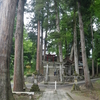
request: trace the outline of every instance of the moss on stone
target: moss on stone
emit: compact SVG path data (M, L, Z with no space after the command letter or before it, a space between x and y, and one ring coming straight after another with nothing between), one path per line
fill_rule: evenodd
M30 92L40 92L39 86L37 84L33 84L30 90Z
M77 84L73 84L72 90L70 91L80 91L80 88Z

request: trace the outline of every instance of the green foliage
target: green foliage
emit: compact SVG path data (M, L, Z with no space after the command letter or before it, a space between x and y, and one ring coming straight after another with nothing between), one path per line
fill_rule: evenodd
M71 90L72 91L80 91L80 87L76 84L73 84L73 86Z
M38 72L35 70L33 73L35 76L38 75Z
M78 46L81 46L80 45L79 26L78 22L77 9L77 1L79 1L81 5L82 18L84 27L86 50L87 56L89 59L90 55L90 51L92 47L91 40L91 34L90 19L93 18L97 20L98 19L100 19L100 15L98 12L100 9L99 4L100 6L100 0L74 0L76 1L70 0L61 0L57 1L58 6L59 10L60 18L60 31L59 33L55 31L56 29L56 15L55 10L54 1L50 0L36 0L33 7L33 4L32 7L31 11L34 12L35 10L34 16L36 16L32 18L31 23L32 29L35 30L34 32L36 35L37 31L37 22L38 18L41 22L41 27L43 27L44 32L46 31L48 32L47 39L48 43L48 47L47 47L49 52L56 52L57 54L57 44L60 42L62 42L63 48L63 56L68 55L70 51L71 47L73 43L73 32L74 20L73 22L74 14L74 9L76 9L76 18L77 26L78 42ZM30 62L32 62L34 65L31 66L35 66L34 61L35 63L36 57L36 38L34 34L34 37L31 32L27 37L29 38L25 40L24 50L25 48L24 57L25 61L24 62L25 65ZM95 60L96 61L100 62L99 56L100 54L100 49L98 44L100 44L99 37L100 39L99 33L98 31L98 34L95 34L94 38L94 42L95 48L94 46L93 56ZM89 62L89 66L91 70L90 62ZM98 27L98 28L100 27L99 22ZM34 39L35 41L33 41ZM79 48L81 47L77 47Z
M14 72L14 57L13 53L10 57L10 76L12 76Z
M98 19L99 17L99 22L100 20L100 13L97 12L100 11L100 0L94 0L93 4L91 5L91 9L94 13L94 14Z
M42 11L44 6L45 0L36 0L36 4L34 10L35 8L35 13L37 17L36 16L37 20L41 20L42 18Z
M78 76L79 75L75 72L77 71L74 71L74 76Z
M100 84L100 80L97 80L96 83Z
M93 53L93 57L95 60L96 61L99 63L100 62L99 57L100 59L100 46L97 44L100 44L100 35L97 31L94 35L94 41L95 45Z
M35 40L34 38L32 38L32 36L31 34L29 38L27 31L24 29L23 40L23 49L24 53L23 51L24 55L24 58L23 56L24 60L24 72L25 70L24 74L28 74L26 75L33 73L34 69L35 71L36 61L36 40L35 42L36 38L35 36ZM10 75L12 76L14 72L14 48L15 40L13 37L13 43L11 51L10 62ZM27 70L26 65L30 65L31 67L29 70L28 68ZM32 39L34 40L32 41Z
M27 75L31 74L32 76L32 73L36 70L35 66L36 68L36 61L33 63L28 63L29 66L30 64L31 68L26 68L25 66L24 70L25 68L24 73L26 75ZM28 64L26 64L26 65L27 65Z
M28 71L28 73L32 73L35 69L36 63L36 36L33 36L31 32L28 36L28 34L25 30L24 32L24 37L23 42L24 56L24 66L29 65L32 67L29 69L28 70L25 66L25 75Z
M33 75L31 73L27 73L26 76L29 77Z
M92 59L89 58L87 61L88 63L89 70L92 70Z
M100 58L97 59L98 65L100 65Z

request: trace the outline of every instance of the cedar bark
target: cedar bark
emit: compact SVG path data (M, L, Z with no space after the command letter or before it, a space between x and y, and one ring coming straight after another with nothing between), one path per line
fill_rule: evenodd
M70 57L69 58L72 62L74 50L74 45L73 43L71 50ZM71 74L71 72L72 68L73 67L69 66L69 71L68 72L70 76Z
M90 78L88 66L87 61L86 52L85 47L85 43L84 30L83 25L82 16L80 10L80 4L78 1L78 13L79 19L80 33L81 45L82 53L83 67L84 71L85 83L86 88L91 88L89 89L93 88Z
M23 91L23 83L22 68L22 42L23 38L22 40L23 36L23 19L24 5L24 0L19 0L18 5L17 17L17 21L15 35L15 51L14 66L14 85L13 90L16 91Z
M37 57L36 68L37 72L39 72L40 60L40 21L38 21L38 33L37 46Z
M92 17L90 21L91 26L91 30L92 42L92 55L93 53L94 46L93 39L93 30L92 21ZM94 63L93 54L92 57L92 76L93 78L95 74L94 73Z
M98 77L98 64L97 62L96 70L96 74Z
M47 37L47 29L46 31L45 38L44 43L45 41L44 46L44 61L46 60L45 56L46 58L46 53L47 43L47 39L46 41Z
M21 53L22 51L21 56L21 60L22 72L22 76L23 80L22 78L23 82L23 89L27 88L26 87L24 77L24 60L23 56L24 58L23 51L23 35L22 36L22 49ZM22 32L23 33L24 32L24 28ZM24 19L24 14L23 17ZM23 23L24 25L24 22Z
M46 53L47 43L47 39L46 41L47 37L48 25L48 21L49 9L49 4L48 1L46 5L47 7L47 23L45 36L44 45L44 61L46 60L45 56L46 58Z
M59 19L59 14L58 5L56 0L54 0L55 4L56 16L56 32L58 32L59 34L60 30ZM59 61L62 62L63 62L62 47L62 45L61 40L58 44L59 52Z
M40 51L40 72L43 76L43 63L42 62L43 58L42 60L43 50L43 21L42 19L42 23L41 27L42 25L41 34L41 38Z
M72 45L71 50L70 57L69 58L72 62L74 50L74 45Z
M16 8L17 0L1 0L0 3L0 100L14 100L11 89L10 78L9 68L10 62L10 58L11 48L12 42L13 32L14 24L15 12Z
M75 68L76 73L79 74L78 59L78 55L77 44L77 39L76 26L76 14L74 10L74 56Z

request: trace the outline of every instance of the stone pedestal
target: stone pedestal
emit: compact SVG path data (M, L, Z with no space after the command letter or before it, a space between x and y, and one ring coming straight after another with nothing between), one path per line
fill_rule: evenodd
M60 63L60 80L62 83L62 65Z
M78 76L74 76L74 84L78 85L77 84L77 82Z

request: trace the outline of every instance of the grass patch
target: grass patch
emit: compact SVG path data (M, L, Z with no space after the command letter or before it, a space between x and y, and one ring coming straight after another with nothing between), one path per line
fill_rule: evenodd
M100 80L98 80L94 83L100 84Z

